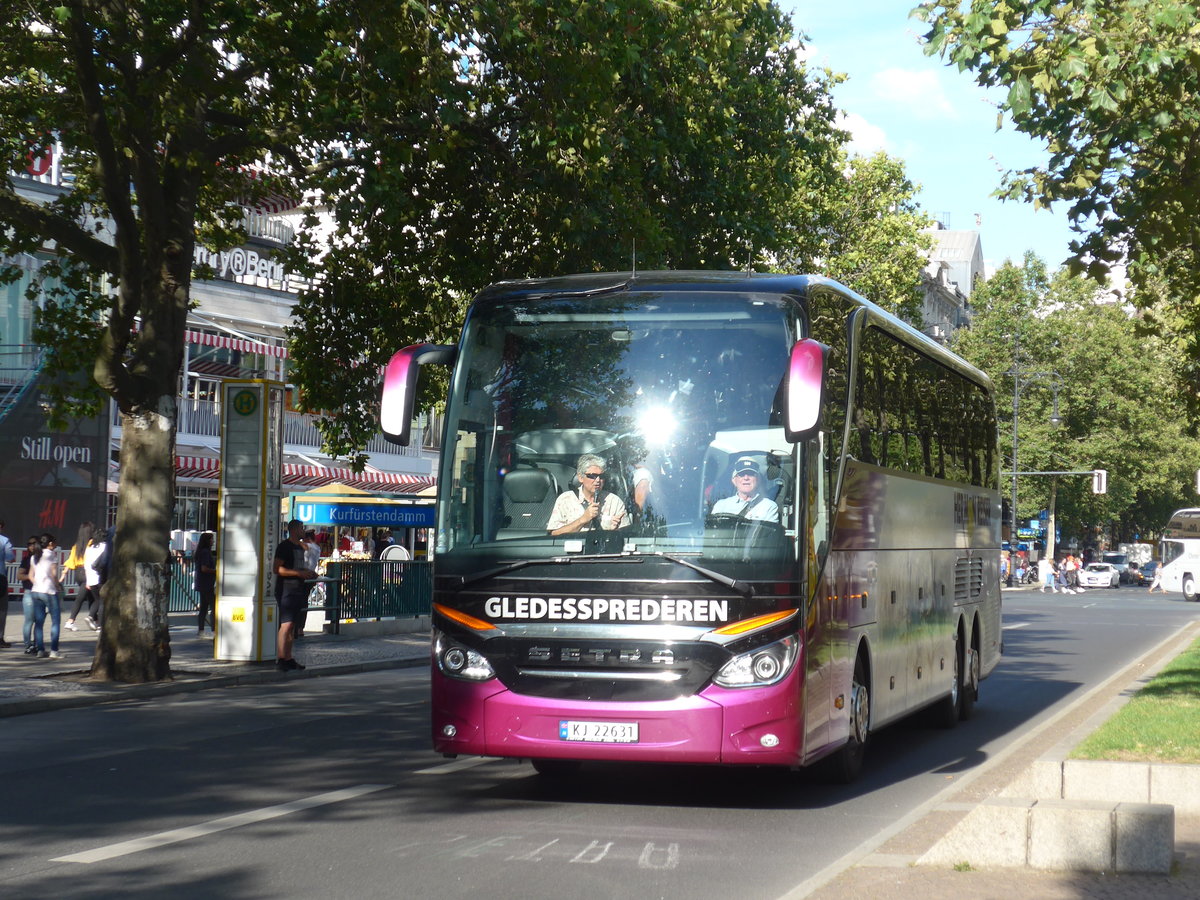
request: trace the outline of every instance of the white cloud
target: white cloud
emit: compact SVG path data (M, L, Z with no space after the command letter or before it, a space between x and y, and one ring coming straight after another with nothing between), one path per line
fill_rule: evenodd
M881 128L874 125L858 114L841 112L837 123L839 127L849 132L851 137L847 150L851 155L873 156L877 151L889 151L889 142L886 132Z
M937 73L929 70L908 70L894 67L880 71L871 77L870 83L873 93L879 98L893 105L901 106L916 119L926 120L959 118L957 112L947 97Z

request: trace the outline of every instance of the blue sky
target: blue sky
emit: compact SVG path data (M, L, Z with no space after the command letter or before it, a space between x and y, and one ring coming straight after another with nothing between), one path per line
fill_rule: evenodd
M1042 163L1046 155L1042 145L1015 131L1009 123L996 131L996 107L968 73L944 64L940 58L925 56L918 40L925 29L922 22L907 16L918 0L779 0L781 7L793 13L795 28L807 35L806 53L811 65L826 66L849 77L834 92L836 105L848 115L844 125L854 136L853 150L869 154L881 149L904 161L910 179L921 188L917 201L931 215L946 222L951 229L978 229L989 272L1009 257L1018 263L1030 248L1054 268L1066 257L1071 236L1065 209L1034 210L1031 204L998 200L990 195L999 187L1002 172Z

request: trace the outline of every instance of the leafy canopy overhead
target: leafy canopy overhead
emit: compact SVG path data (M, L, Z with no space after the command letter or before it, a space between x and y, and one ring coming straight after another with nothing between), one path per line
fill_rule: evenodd
M1200 459L1200 449L1184 435L1181 398L1170 388L1179 355L1157 337L1138 334L1138 317L1103 293L1089 280L1064 269L1051 273L1032 251L1020 267L1008 262L973 293L973 327L955 333L953 349L988 373L997 387L1002 446L1011 451L1014 369L1019 375L1019 471L1108 471L1108 494L1094 495L1087 476L1019 476L1019 519L1032 518L1055 501L1064 537L1092 535L1093 526L1115 523L1114 540L1127 540L1159 530L1173 509L1183 505ZM1056 393L1061 425L1052 424ZM1006 497L1011 481L1001 486Z
M410 342L454 340L468 296L495 280L591 271L660 268L742 268L780 257L796 230L797 189L837 180L838 149L847 137L835 127L830 74L805 69L789 22L776 5L755 0L636 0L621 4L567 0L481 0L440 6L404 42L366 30L360 53L373 64L362 67L355 93L328 98L330 116L355 124L347 134L347 153L370 155L379 165L331 172L320 188L334 219L333 250L321 257L319 243L329 238L314 218L311 240L297 249L297 263L319 259L323 281L299 305L292 352L309 407L343 412L325 423L324 436L341 453L363 444L375 428L376 372L392 352ZM401 54L414 75L398 91L388 61Z
M1135 303L1150 308L1166 292L1168 303L1157 307L1158 323L1186 343L1188 360L1183 369L1192 419L1200 417L1200 194L1200 8L1191 0L975 0L965 5L955 2L925 2L913 12L929 23L927 52L940 54L963 70L972 70L979 85L1007 90L998 118L1010 117L1017 130L1044 141L1050 154L1047 164L1007 174L1000 195L1044 206L1064 202L1079 238L1072 243L1071 268L1102 280L1115 262L1126 258Z

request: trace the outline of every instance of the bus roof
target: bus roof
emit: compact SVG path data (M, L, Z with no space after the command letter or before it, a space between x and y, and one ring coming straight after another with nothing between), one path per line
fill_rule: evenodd
M935 360L962 373L992 390L992 381L986 374L916 328L841 283L821 275L685 270L578 274L548 278L504 281L487 286L475 298L475 302L487 305L499 305L552 296L599 296L631 291L689 291L708 287L731 292L771 293L806 297L812 287L823 286L834 290L870 311L874 320L883 323L893 335L900 336Z
M1186 508L1175 511L1171 516L1168 524L1162 535L1167 538L1200 538L1200 508Z

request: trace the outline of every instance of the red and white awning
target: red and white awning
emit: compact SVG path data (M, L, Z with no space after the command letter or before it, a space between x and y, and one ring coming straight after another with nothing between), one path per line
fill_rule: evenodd
M288 196L275 191L271 191L256 199L242 198L242 205L254 212L273 215L296 209L302 202L300 198ZM243 166L238 169L252 181L257 181L266 174L261 168L252 166Z
M397 493L416 493L435 484L437 480L432 476L423 476L385 472L369 467L359 474L348 468L290 463L283 463L283 484L293 487L320 487L335 482L363 490L382 491ZM219 478L220 462L217 457L192 456L176 456L176 477L208 479L215 482Z
M176 470L176 477L216 479L219 475L219 459L214 457L196 456L176 456L175 466Z
M187 342L196 345L218 348L224 348L246 353L254 353L267 355L279 358L288 358L288 351L286 347L223 335L217 335L198 331L186 330L185 337Z

